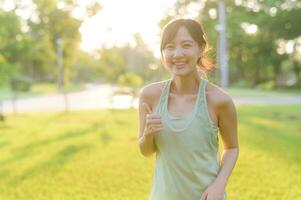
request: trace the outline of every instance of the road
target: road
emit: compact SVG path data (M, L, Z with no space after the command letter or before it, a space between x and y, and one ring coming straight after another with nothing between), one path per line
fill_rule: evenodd
M109 85L101 85L87 88L84 91L69 93L64 96L63 94L48 95L28 98L24 99L20 99L16 101L14 107L13 101L7 100L2 102L2 109L3 113L10 113L14 112L14 108L19 112L46 111L62 111L66 109L66 107L70 110L102 109L107 108L115 109L136 108L138 107L138 99L134 98L129 95L114 95L114 91L118 91L117 87ZM236 105L243 104L253 105L264 104L301 104L301 94L296 96L282 97L274 97L234 98L234 101ZM65 98L67 100L67 104L65 107Z

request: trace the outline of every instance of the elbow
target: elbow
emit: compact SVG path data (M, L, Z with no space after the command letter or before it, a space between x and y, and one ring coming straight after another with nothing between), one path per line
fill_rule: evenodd
M235 147L225 148L224 151L238 156L239 154L239 147L237 146Z
M147 150L143 148L140 146L139 145L140 152L144 157L148 158L152 156L155 152L156 151L148 150Z
M155 153L153 152L144 152L140 150L141 153L144 157L149 158Z
M139 148L140 152L143 156L148 158L152 156L156 151L152 149L147 149L143 146L142 146L140 142L138 142L139 144Z

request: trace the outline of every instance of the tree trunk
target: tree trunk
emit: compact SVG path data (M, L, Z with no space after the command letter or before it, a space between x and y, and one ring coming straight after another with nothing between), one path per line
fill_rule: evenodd
M293 62L293 69L295 73L296 77L296 85L301 85L300 80L301 77L300 72L301 71L299 65L299 64L295 59Z

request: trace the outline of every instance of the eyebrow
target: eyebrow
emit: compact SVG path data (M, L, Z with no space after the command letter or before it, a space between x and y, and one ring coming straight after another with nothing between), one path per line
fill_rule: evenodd
M191 40L185 40L181 41L181 43L193 43L193 41ZM174 42L169 42L166 44L174 44Z
M187 43L185 42L193 43L193 41L191 40L185 40L180 43Z

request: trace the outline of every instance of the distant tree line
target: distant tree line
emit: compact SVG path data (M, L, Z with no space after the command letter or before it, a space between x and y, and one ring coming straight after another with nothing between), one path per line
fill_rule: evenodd
M228 53L230 73L230 85L234 86L271 88L292 87L301 87L301 28L300 24L301 14L301 2L292 0L271 0L267 1L261 0L224 0L226 7L227 25ZM202 22L212 47L216 49L218 36L215 27L219 24L218 13L218 0L192 1L194 0L181 0L176 3L175 7L171 9L169 13L161 22L161 26L174 17L185 16L189 15L189 10L193 7L201 8L198 15L194 17ZM213 58L218 52L213 51Z
M101 11L102 6L95 1L86 7L85 16L79 19L72 17L72 10L78 6L75 1L63 0L32 0L32 4L26 6L20 1L15 1L15 8L9 11L0 8L0 86L19 80L26 83L47 82L55 83L58 77L57 58L57 40L62 38L63 61L63 84L89 82L105 82L121 84L138 88L146 82L163 79L166 75L161 65L160 60L155 58L149 48L144 42L139 34L135 35L136 47L129 46L108 48L102 47L95 51L92 55L82 51L79 47L80 41L79 29L83 21ZM227 34L229 55L230 85L234 86L271 88L292 87L301 87L301 26L299 25L301 17L301 1L285 0L270 1L254 0L225 0L227 11ZM198 8L200 13L194 17L202 22L213 50L211 54L214 60L216 56L217 34L215 28L218 23L218 17L217 0L194 1L190 0L179 0L167 13L160 23L161 27L172 18L180 16L185 16L191 12L191 8ZM27 17L20 17L23 9L32 10ZM211 76L218 82L218 68ZM4 1L0 0L0 6Z

